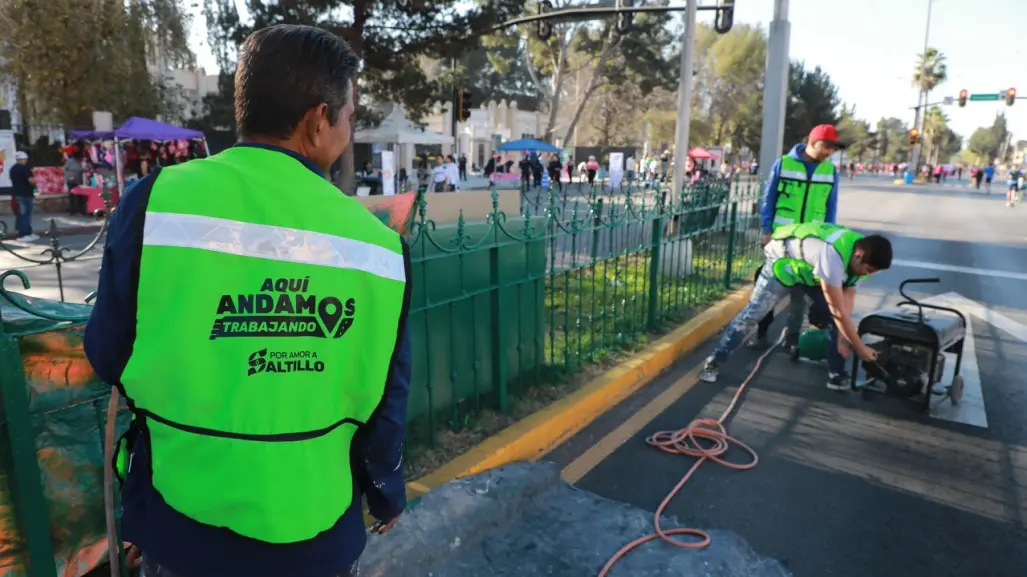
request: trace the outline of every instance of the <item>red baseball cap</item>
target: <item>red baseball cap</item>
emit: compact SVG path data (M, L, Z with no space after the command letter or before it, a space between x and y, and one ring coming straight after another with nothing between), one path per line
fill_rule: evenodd
M847 144L840 142L835 126L828 124L822 124L813 128L809 134L807 142L812 143L818 141L822 141L830 143L839 149L845 149Z

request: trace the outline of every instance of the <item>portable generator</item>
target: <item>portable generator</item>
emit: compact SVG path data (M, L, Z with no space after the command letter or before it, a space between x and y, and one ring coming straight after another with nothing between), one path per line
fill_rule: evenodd
M929 412L932 396L939 395L947 397L954 405L959 403L963 390L963 380L959 373L962 362L964 342L968 325L966 318L960 311L951 308L920 302L906 294L905 287L911 284L940 283L938 278L906 279L899 285L899 291L904 299L893 308L877 311L866 316L860 322L857 329L860 337L869 336L867 344L878 352L877 362L853 363L850 386L854 390L862 392L864 397L877 393L906 398L921 405L924 412ZM944 376L945 357L943 353L955 353L953 376L950 384L936 389ZM861 364L868 379L857 386L857 376Z

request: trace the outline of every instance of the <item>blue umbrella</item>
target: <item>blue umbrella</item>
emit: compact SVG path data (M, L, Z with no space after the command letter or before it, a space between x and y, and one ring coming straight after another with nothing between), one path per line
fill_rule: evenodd
M497 149L503 151L561 152L561 149L548 143L534 139L522 139L503 143Z

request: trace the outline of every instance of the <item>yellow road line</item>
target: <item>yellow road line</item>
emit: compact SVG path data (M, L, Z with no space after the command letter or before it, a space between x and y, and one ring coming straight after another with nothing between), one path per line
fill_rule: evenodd
M633 437L656 418L693 388L698 382L698 377L702 367L701 363L680 377L669 387L562 469L561 476L564 480L572 484L577 482L607 458L618 448ZM775 312L781 313L787 304L787 296L778 306Z
M634 436L697 384L701 364L680 377L675 383L635 413L616 428L593 445L586 451L562 469L561 475L564 480L572 484L577 482L609 456L618 448Z

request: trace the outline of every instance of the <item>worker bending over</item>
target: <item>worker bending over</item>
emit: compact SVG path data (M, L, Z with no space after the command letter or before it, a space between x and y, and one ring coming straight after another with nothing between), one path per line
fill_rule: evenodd
M712 355L706 360L699 378L707 382L715 382L721 365L766 314L795 287L811 299L819 313L833 316L834 324L828 328L831 343L828 349L828 389L843 390L845 363L851 348L861 360L876 360L876 351L863 343L851 318L856 295L856 285L861 278L890 267L892 260L892 246L888 239L879 235L866 236L839 225L806 223L789 225L778 228L765 248L765 261L748 303L729 325Z
M765 246L770 241L773 232L782 226L801 223L837 223L838 171L830 159L835 151L846 147L839 139L836 128L832 125L824 124L815 127L810 131L806 144L798 144L789 153L778 160L773 166L765 188L761 213L762 241ZM796 345L805 314L806 298L802 290L797 287L791 291L785 348L789 350ZM767 343L766 335L774 319L774 313L772 309L759 323L757 332L747 344L751 348L765 348Z

